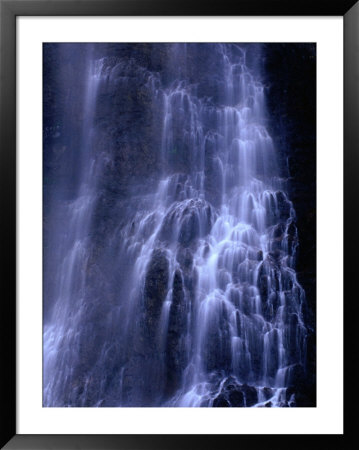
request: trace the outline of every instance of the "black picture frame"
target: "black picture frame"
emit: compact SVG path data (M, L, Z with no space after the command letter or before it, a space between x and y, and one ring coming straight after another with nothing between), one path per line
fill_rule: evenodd
M223 0L219 2L190 0L0 0L0 69L1 73L0 100L0 153L1 233L3 268L1 272L2 285L1 306L1 347L2 397L1 446L7 449L73 449L173 449L242 447L247 448L287 448L289 443L294 443L304 448L315 448L325 443L326 448L350 448L356 422L356 414L349 412L357 376L358 356L356 319L357 315L357 300L355 294L356 266L354 258L356 254L359 224L356 211L359 161L359 62L359 2L355 0L298 0L294 2L283 0L238 0L234 2ZM345 341L344 435L111 435L17 435L16 430L16 181L16 16L113 16L125 16L277 16L344 16L344 229L344 281L346 297L344 315L345 327L344 337Z

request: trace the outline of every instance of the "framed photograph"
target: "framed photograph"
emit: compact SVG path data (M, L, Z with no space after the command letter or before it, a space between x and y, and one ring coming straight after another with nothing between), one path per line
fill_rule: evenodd
M354 336L355 301L345 303L345 328L343 286L354 295L352 255L356 247L355 187L358 104L357 48L359 8L355 1L317 3L264 1L202 6L201 2L125 1L8 1L1 1L1 175L4 218L2 233L7 264L4 270L3 333L4 413L1 444L8 448L192 448L223 445L263 445L269 441L281 449L294 439L311 448L323 442L330 448L346 447L354 425L354 417L346 414L358 356ZM347 268L344 278L344 208L346 202Z

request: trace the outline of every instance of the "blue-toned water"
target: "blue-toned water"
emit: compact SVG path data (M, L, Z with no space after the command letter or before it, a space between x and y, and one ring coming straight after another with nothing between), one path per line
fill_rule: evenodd
M307 328L304 322L305 294L297 279L295 267L298 238L295 209L287 194L286 180L282 178L275 147L267 126L266 89L260 64L261 46L250 47L231 44L211 44L216 72L207 74L217 99L199 93L198 85L187 77L185 68L174 66L186 57L187 45L172 45L167 59L172 66L172 79L164 81L159 71L133 67L134 62L124 58L113 61L89 51L85 86L81 95L85 115L79 152L80 161L76 194L64 203L62 217L66 232L53 226L53 239L58 241L57 251L50 256L56 263L51 299L52 309L44 324L44 406L169 406L180 407L245 406L295 406L295 389L286 389L305 373ZM132 197L125 207L116 203L109 209L117 221L102 241L101 256L94 262L93 236L100 232L94 218L99 207L100 189L113 155L98 144L97 106L108 92L127 89L136 82L149 99L148 105L160 134L156 151L159 169L152 177L152 190L131 186Z

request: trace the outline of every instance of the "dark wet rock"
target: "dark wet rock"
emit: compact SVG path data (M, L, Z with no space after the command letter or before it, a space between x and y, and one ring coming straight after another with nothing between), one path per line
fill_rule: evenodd
M258 286L262 302L264 302L267 300L268 292L268 276L264 274L258 278Z
M285 195L282 191L277 191L276 193L277 205L279 214L279 218L282 220L287 220L290 215L290 210L291 206Z
M287 228L287 233L290 237L294 238L295 237L297 233L297 229L295 225L294 221L291 221Z
M256 389L252 386L250 386L246 384L242 385L241 389L244 394L245 397L246 407L249 407L255 405L258 401L258 397Z
M213 407L230 407L230 405L227 399L222 396L218 396L218 397L214 399L213 403Z
M281 256L282 256L282 252L280 250L280 246L276 246L278 247L274 249L275 250L269 252L268 255L268 256L272 262L273 263L277 265L279 264ZM273 245L273 240L272 243ZM275 245L274 247L276 247Z
M266 387L262 389L262 392L267 400L273 396L273 392L271 388Z
M267 402L267 404L266 402L264 406L267 407L272 407L272 402Z
M180 385L182 371L185 365L185 351L183 338L185 335L185 328L186 310L183 281L182 275L180 271L176 270L174 277L172 292L172 302L169 315L169 320L167 336L166 351L166 391L168 395L172 394Z
M225 291L227 286L231 281L231 277L227 270L225 269L220 269L217 274L218 285L221 290Z
M235 305L237 309L236 312L236 316L238 313L238 318L239 316L239 310L238 312L239 304L240 300L239 289L232 288L230 291L230 298L231 302Z
M273 237L270 242L270 247L271 253L270 251L270 256L277 261L278 261L279 258L281 254L282 246L282 241L284 237L284 227L280 227L275 229L273 233Z
M195 239L207 235L211 228L214 215L211 207L208 203L201 200L191 200L187 205L183 212L182 218L183 217L179 235L179 242L186 246L190 244Z
M292 257L296 251L298 244L297 229L294 223L294 221L291 221L289 225L287 226L286 233L287 246L288 254Z
M232 407L243 407L244 405L244 397L243 392L237 389L232 389L228 394L228 399Z
M203 250L203 255L204 257L208 256L210 249L209 245L210 244L206 243Z
M192 269L193 261L193 252L189 249L180 247L177 253L177 260L181 266L184 270L188 270Z
M251 314L253 311L253 296L250 287L246 286L244 286L242 290L242 303L243 313L247 315Z
M189 245L192 242L200 235L200 221L195 211L188 214L184 217L180 227L179 237L178 238L179 242L185 246Z
M163 304L165 300L168 291L169 271L169 264L165 252L159 249L153 251L147 270L144 289L144 313L145 315L144 320L147 333L149 338L153 339L155 335Z
M214 401L216 404L220 404L224 406L237 407L244 407L245 403L244 402L244 395L242 391L242 386L238 383L236 379L230 376L224 383L220 392Z
M158 238L163 241L172 242L175 237L176 230L178 234L177 238L179 243L186 247L190 246L197 238L202 237L208 234L211 228L214 218L214 213L211 206L205 201L198 198L175 203L169 210L163 222Z
M290 387L286 389L286 400L289 401L293 394L294 396L295 394L295 387Z
M223 384L221 390L216 398L218 402L228 403L228 406L235 407L250 407L254 405L258 402L258 397L256 388L252 386L245 384L241 385L234 377L229 377Z
M237 335L240 336L242 335L242 324L240 314L238 310L236 312L236 317L237 331Z
M281 223L277 225L273 228L273 230L272 234L274 239L281 238L284 232L284 225Z
M275 202L274 195L271 194L269 200L267 207L268 210L267 214L266 221L267 226L271 226L275 224L277 222L276 211L276 206Z
M286 291L292 291L294 284L294 280L290 273L283 273L282 276L282 280L283 290ZM292 297L293 299L293 294Z

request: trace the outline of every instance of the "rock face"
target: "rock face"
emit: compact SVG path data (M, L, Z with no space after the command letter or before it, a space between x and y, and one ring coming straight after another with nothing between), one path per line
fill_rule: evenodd
M45 44L44 53L44 331L50 357L46 361L45 404L53 406L198 406L231 407L315 405L315 230L316 226L315 181L315 44L141 44ZM283 383L288 390L274 394Z
M264 64L269 90L267 100L271 121L270 129L277 148L283 173L288 179L288 185L289 195L296 212L296 220L300 244L297 253L297 266L298 278L306 293L306 298L309 306L305 320L309 323L307 385L305 390L313 403L315 403L315 394L316 352L315 345L316 289L316 139L316 44L300 44L293 46L289 44L279 44L273 46L267 44Z
M148 345L155 347L157 343L154 339L158 326L158 322L160 318L161 310L168 291L169 273L169 265L164 251L159 250L155 250L152 254L147 270L144 289L144 318L148 341Z
M182 273L178 270L176 270L173 281L173 287L172 302L169 315L168 333L167 337L166 354L166 372L167 382L166 391L167 395L171 395L180 387L181 377L181 368L185 366L186 361L185 344L186 325L185 321L186 307Z
M159 235L160 240L168 243L177 238L178 243L184 247L188 247L201 237L206 236L210 230L213 223L214 214L212 206L207 202L201 199L191 199L180 202L176 202L169 210L163 222Z
M253 386L249 386L245 384L242 385L238 383L238 381L233 378L228 378L223 385L221 390L218 394L213 401L213 407L250 407L254 405L258 402L258 397L257 390Z

